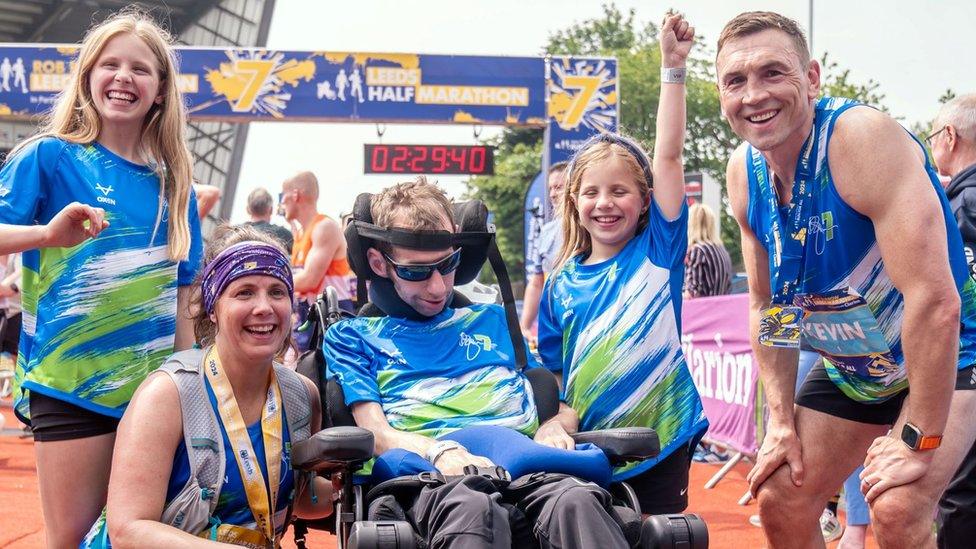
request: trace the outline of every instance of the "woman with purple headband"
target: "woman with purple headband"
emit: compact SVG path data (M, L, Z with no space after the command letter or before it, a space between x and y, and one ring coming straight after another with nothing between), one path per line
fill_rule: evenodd
M278 244L250 227L221 227L206 253L193 328L202 348L176 353L140 386L121 421L116 443L106 511L91 529L83 547L194 546L218 542L251 547L278 547L293 512L305 518L320 518L331 513L331 484L318 477L313 491L308 489L308 479L291 470L290 447L320 429L321 409L317 390L310 381L276 362L290 345L291 315L294 294L290 261ZM319 496L314 504L309 496L312 491Z

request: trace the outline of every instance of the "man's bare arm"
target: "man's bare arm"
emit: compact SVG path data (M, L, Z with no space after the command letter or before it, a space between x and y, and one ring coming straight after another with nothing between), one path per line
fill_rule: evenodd
M378 455L395 448L405 449L421 456L426 456L427 450L438 441L432 438L414 433L397 430L390 425L380 404L376 402L360 402L352 405L351 410L357 425L370 431L374 434L374 455ZM461 474L464 466L469 464L484 467L493 465L491 461L484 457L471 454L462 448L443 453L434 464L444 475Z
M942 434L945 425L954 384L958 348L960 300L949 265L945 224L938 195L924 168L923 152L898 123L883 113L867 108L854 108L837 120L828 155L837 190L843 199L856 210L871 219L887 273L904 298L902 345L911 393L906 401L908 419L927 434Z
M222 195L221 190L216 186L205 184L194 184L193 188L196 194L197 200L198 217L202 220L206 218L209 213L220 199Z
M317 291L318 287L341 244L343 236L337 222L330 218L326 218L313 227L311 247L305 258L303 267L294 273L294 286L296 294L313 294Z
M745 147L740 147L731 157L727 171L727 185L734 216L740 227L743 258L747 274L750 299L749 315L750 339L753 351L757 359L770 412L770 424L793 429L793 404L795 389L798 354L795 350L765 346L758 343L758 331L763 309L771 303L771 292L768 254L750 227L747 217L747 210L749 201L746 168Z
M772 473L785 464L789 466L793 483L799 486L803 479L803 470L801 448L795 429L793 406L798 359L797 350L764 346L758 343L759 326L763 309L771 303L770 277L767 252L749 226L747 214L749 199L748 179L746 171L745 145L735 151L730 159L727 171L727 182L733 213L740 227L743 257L748 277L750 299L749 314L750 338L752 348L757 361L770 415L769 423L757 463L747 477L751 491L755 495L759 487Z
M532 328L537 318L544 284L544 275L540 274L532 274L527 276L527 281L523 301L523 309L520 321L522 332L528 339Z

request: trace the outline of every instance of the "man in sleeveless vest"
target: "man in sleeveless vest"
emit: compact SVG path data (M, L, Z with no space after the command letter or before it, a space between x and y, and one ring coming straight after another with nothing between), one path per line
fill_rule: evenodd
M870 505L875 534L881 547L936 547L932 524L937 500L976 437L976 393L968 383L976 360L976 286L969 276L960 236L937 176L919 142L887 114L846 99L819 96L821 67L812 59L796 22L772 12L749 12L733 18L720 35L716 65L721 108L733 131L746 142L729 159L727 178L732 209L742 231L743 258L749 275L751 335L769 405L769 424L756 464L748 477L770 547L825 547L818 523L823 505L858 464L864 463L861 487ZM794 394L800 339L823 357Z
M976 277L976 94L968 94L956 98L943 105L933 125L933 131L926 140L939 173L951 179L946 181L945 190L962 238L971 276ZM976 534L976 443L969 451L939 502L939 517L938 542L941 547L963 547L971 544ZM976 376L971 376L968 382L976 386Z
M293 335L300 350L306 350L310 333L297 331L307 317L309 306L327 286L332 286L337 290L340 306L349 311L353 309L349 278L353 276L346 257L346 244L339 222L317 211L319 188L315 175L306 170L283 182L280 200L286 220L293 226L294 242L292 250L292 265L295 270L294 276L296 299L298 303L298 317Z

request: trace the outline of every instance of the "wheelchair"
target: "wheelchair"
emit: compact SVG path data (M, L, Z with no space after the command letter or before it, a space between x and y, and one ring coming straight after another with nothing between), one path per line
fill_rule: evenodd
M309 525L296 520L296 544L304 548L304 535L308 527L323 528L335 534L340 549L392 548L403 549L423 546L409 522L404 520L369 521L365 518L369 504L382 494L418 493L423 486L443 483L445 479L438 473L427 473L391 479L373 486L354 482L354 473L373 456L373 434L367 430L357 427L345 402L341 387L333 379L325 379L325 361L321 345L322 337L329 326L353 315L340 309L334 288L327 288L313 306L306 329L312 330L312 345L299 359L298 371L313 380L319 389L323 407L323 430L291 448L294 469L328 477L339 490L332 520ZM461 264L454 275L457 286L475 279L487 259L496 273L506 312L506 319L515 350L515 367L523 371L532 388L540 424L557 414L559 391L554 374L542 368L526 369L527 360L515 308L510 282L495 241L494 226L488 223L488 211L479 200L453 205L459 232L430 234L382 228L373 225L370 210L371 194L361 194L356 201L354 216L345 233L350 264L358 278L359 316L382 316L399 306L389 295L394 290L388 280L375 276L366 262L366 251L375 239L418 249L442 249L454 246L461 248ZM623 532L635 547L706 549L708 545L708 528L698 515L659 515L640 520L640 506L634 490L624 482L610 484L609 490L617 506L629 509L638 520ZM600 431L582 432L572 435L577 444L590 443L601 449L612 466L655 457L660 450L657 434L650 428L619 428ZM486 477L502 490L512 479L502 467L484 468L468 466L464 474ZM456 308L472 304L465 296L455 291L450 306Z

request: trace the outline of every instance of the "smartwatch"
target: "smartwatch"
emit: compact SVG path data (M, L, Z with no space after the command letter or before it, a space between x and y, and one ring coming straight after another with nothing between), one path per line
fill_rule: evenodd
M901 439L911 450L915 451L934 450L940 446L942 439L942 435L924 435L918 427L907 421L902 430Z

